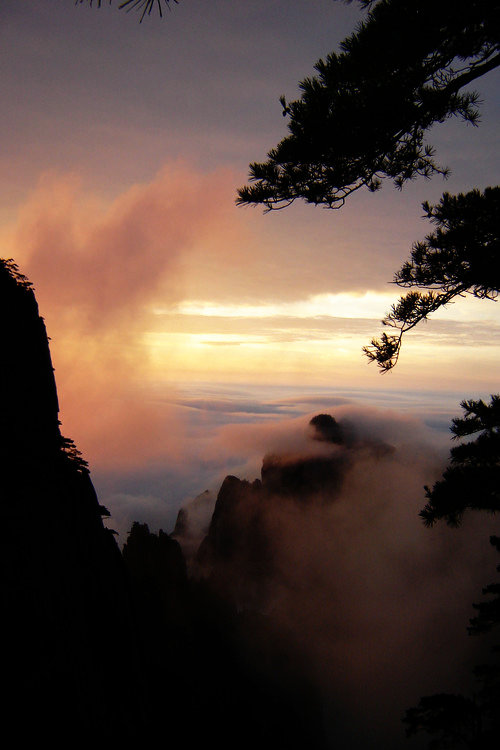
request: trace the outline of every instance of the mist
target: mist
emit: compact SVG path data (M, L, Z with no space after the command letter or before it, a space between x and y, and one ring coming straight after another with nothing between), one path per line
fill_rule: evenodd
M173 536L181 543L192 575L206 581L242 612L254 611L266 617L287 634L322 697L326 732L333 747L399 747L404 738L401 715L424 694L467 689L480 644L466 635L466 627L482 587L495 568L495 558L486 541L494 523L480 516L468 518L460 529L425 528L417 514L425 503L423 485L435 482L443 472L447 451L441 440L440 449L434 432L417 419L384 410L339 405L330 424L324 415L315 428L309 417L263 425L230 426L223 430L212 450L230 442L239 452L245 444L249 455L266 445L260 476L227 477L216 500L213 492L205 492L183 508ZM249 649L255 649L255 635L249 637Z

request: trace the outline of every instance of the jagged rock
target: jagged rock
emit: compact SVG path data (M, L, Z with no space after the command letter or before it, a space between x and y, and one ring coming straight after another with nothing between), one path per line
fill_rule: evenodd
M216 501L216 497L214 493L208 490L207 489L189 502L179 510L174 529L171 535L172 538L179 542L188 567L191 567L201 542L207 533L213 513Z
M226 477L220 489L207 536L204 555L210 556L212 551L216 551L217 556L228 559L233 557L236 549L240 549L245 543L249 526L255 532L254 524L261 512L262 488L260 481L256 479L253 484L230 475ZM241 518L241 509L243 511L245 518Z
M219 492L212 519L207 535L200 546L196 559L198 575L211 581L212 586L229 598L238 607L247 607L264 597L260 587L265 584L272 570L273 564L272 547L270 543L266 512L267 495L263 491L261 482L257 479L252 483L240 480L233 476L227 476L224 481Z
M177 629L184 626L184 617L187 576L186 564L179 544L161 529L157 535L150 532L147 525L135 521L123 549L123 559L127 568L132 590L135 610L143 615L149 609L150 628L155 627Z

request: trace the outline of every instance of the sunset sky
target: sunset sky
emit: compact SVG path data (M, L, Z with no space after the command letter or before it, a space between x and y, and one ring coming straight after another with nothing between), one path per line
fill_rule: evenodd
M121 531L138 514L154 523L171 523L182 501L244 467L253 472L269 443L256 436L255 427L297 420L348 401L383 408L390 407L443 426L463 398L497 392L500 363L500 307L491 301L461 300L407 336L397 369L384 377L362 357L361 347L381 331L380 321L398 295L389 281L408 255L412 244L431 230L422 217L422 201L437 202L444 189L452 193L497 184L500 74L497 69L475 83L483 101L479 129L454 120L435 128L428 139L437 147L437 160L452 168L448 182L419 180L399 193L388 183L377 194L357 193L340 212L298 204L274 214L235 206L236 189L246 182L249 161L259 161L287 133L278 97L296 98L298 81L312 73L314 61L335 48L362 16L358 6L323 0L183 0L160 18L120 12L116 6L76 5L70 0L2 0L0 7L1 94L0 235L3 257L13 257L33 283L49 335L58 388L63 433L73 438L89 462L103 502L111 505ZM253 449L256 463L246 466Z

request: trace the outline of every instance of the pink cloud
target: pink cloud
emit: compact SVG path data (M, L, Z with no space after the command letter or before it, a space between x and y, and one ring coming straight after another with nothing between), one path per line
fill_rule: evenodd
M85 325L97 329L107 326L109 318L124 315L129 319L157 296L165 302L175 301L182 297L187 275L197 270L186 268L186 256L196 263L202 245L217 246L219 257L234 251L234 244L226 241L235 234L235 213L231 215L233 186L227 170L204 176L178 163L163 168L151 183L133 186L108 206L87 195L75 177L46 175L21 211L15 243L17 255L36 287L40 302L48 316L53 308L61 312L78 309Z
M58 384L63 432L74 439L93 466L129 464L177 451L176 442L168 439L176 420L173 410L150 403L144 395L148 373L148 355L141 338L152 318L154 305L172 303L180 300L206 246L215 263L214 247L220 260L235 253L235 236L242 231L232 213L233 184L227 170L204 176L179 163L164 167L150 183L133 186L109 205L85 191L77 177L46 174L19 213L18 225L12 235L9 252L34 284L41 314L45 317Z

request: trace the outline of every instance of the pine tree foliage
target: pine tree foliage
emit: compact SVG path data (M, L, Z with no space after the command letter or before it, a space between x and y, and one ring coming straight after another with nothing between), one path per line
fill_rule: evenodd
M423 204L425 215L437 227L436 231L428 235L425 240L414 244L410 258L395 275L394 283L403 288L416 287L426 292L412 291L401 297L381 323L396 330L397 334L382 334L380 339L373 339L370 345L362 349L370 361L375 361L383 373L391 370L397 363L401 348L403 335L429 316L458 297L470 294L479 299L496 300L500 290L500 266L498 262L500 255L500 187L487 187L483 192L476 190L454 196L445 193L437 205Z
M118 6L120 10L124 8L128 11L137 9L138 11L142 11L140 21L142 22L146 14L149 16L156 7L158 10L161 18L163 14L162 9L162 0L125 0ZM75 4L80 4L87 2L92 7L95 0L75 0ZM178 0L163 0L166 7L170 7L170 2L178 3ZM101 7L101 0L96 0L97 7ZM109 4L112 5L112 0L109 0Z
M12 258L6 259L0 258L0 277L7 278L15 285L26 290L33 289L32 284L25 275L21 273L18 266Z
M446 175L448 170L435 161L433 147L425 141L425 134L434 125L455 116L475 126L479 118L477 94L462 89L500 64L500 3L495 0L380 0L360 3L367 9L367 15L354 34L342 41L340 53L333 52L315 64L316 74L300 82L301 98L291 102L280 99L290 134L269 152L267 162L250 164L249 185L239 189L237 203L263 205L266 210L283 208L299 198L306 202L331 208L341 208L349 195L363 187L371 191L379 189L382 179L389 178L397 188L419 176Z
M494 513L500 510L500 395L493 395L488 404L481 400L463 401L461 405L464 411L464 417L453 420L451 431L456 439L478 434L474 440L457 445L450 452L450 464L443 474L443 478L434 485L432 489L425 487L428 502L420 514L426 526L433 526L439 519L445 519L449 526L459 526L466 509L483 510Z

